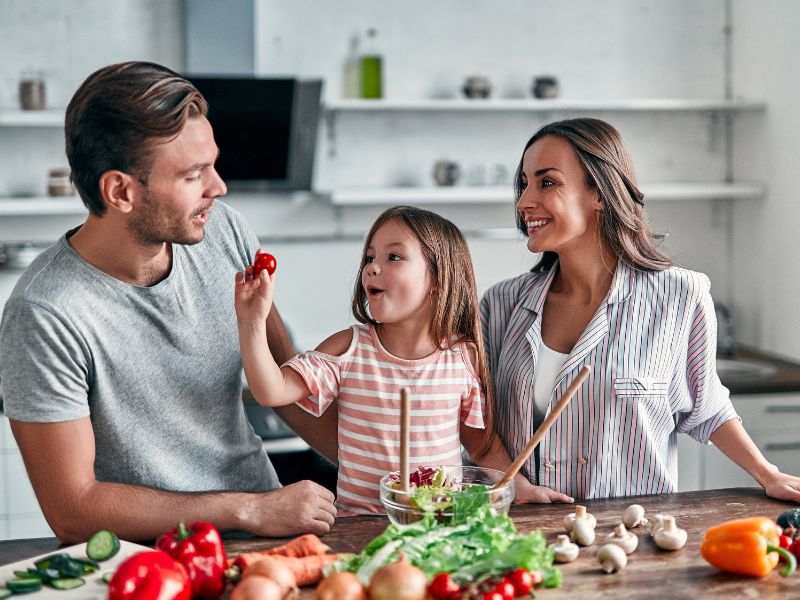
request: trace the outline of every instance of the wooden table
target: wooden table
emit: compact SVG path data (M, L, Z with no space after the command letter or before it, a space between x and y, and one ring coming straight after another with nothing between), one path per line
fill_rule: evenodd
M758 579L721 573L706 563L698 553L705 529L724 520L762 515L774 518L783 511L795 505L767 498L759 488L738 488L657 496L586 501L586 505L597 519L597 543L619 523L623 510L634 502L643 505L647 515L659 513L674 514L679 526L689 532L688 544L678 552L660 552L641 528L634 530L640 537L639 548L629 559L628 567L620 573L608 575L600 571L594 555L597 546L581 549L580 557L575 561L562 566L564 584L560 590L542 590L537 597L543 600L568 597L593 598L646 598L659 597L680 598L800 598L800 573L788 578L781 578L776 571L764 578ZM323 538L334 552L356 552L387 526L385 517L355 517L339 520L331 532ZM530 505L513 507L511 514L520 533L540 528L550 543L563 531L562 518L573 509L565 505ZM0 565L54 550L58 547L57 541L52 539L0 541ZM254 539L225 541L229 555L275 546L283 540ZM314 590L309 588L302 591L300 599L314 599Z

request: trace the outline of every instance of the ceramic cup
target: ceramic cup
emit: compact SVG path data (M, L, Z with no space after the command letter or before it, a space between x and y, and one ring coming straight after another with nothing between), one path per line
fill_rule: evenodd
M460 168L458 164L452 161L446 160L439 160L434 164L433 173L434 182L439 186L451 186L456 184L460 176Z

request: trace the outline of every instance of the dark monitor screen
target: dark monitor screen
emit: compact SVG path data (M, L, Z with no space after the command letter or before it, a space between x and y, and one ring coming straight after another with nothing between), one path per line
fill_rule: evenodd
M222 78L188 77L207 100L209 107L208 118L214 130L215 139L220 151L217 170L225 181L286 181L290 175L290 153L295 85L295 80L290 78Z

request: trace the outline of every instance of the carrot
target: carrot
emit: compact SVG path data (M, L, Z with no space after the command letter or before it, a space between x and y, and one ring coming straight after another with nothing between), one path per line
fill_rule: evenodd
M287 542L286 544L262 551L269 555L276 554L295 557L300 557L324 554L331 548L323 543L320 538L313 534L305 534Z
M308 556L321 555L326 553L331 548L325 544L315 534L307 534L291 540L285 544L271 548L257 551L240 554L237 558L229 560L229 565L237 565L243 570L252 563L263 558L277 556L275 555L294 557L298 558Z
M278 554L265 556L261 553L247 553L238 556L234 564L242 569L242 579L248 578L247 568L260 560L267 558L277 561L289 568L295 577L296 585L301 587L318 583L322 579L324 566L338 559L338 554L320 554L302 557L285 556Z

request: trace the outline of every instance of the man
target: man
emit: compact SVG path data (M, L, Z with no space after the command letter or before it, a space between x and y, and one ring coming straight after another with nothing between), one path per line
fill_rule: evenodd
M238 214L215 200L228 190L213 167L218 154L204 99L190 83L169 69L150 63L130 62L99 69L82 84L67 107L65 130L67 155L74 183L90 213L83 226L69 232L33 262L15 287L0 320L0 371L5 411L46 519L58 537L67 543L85 540L92 532L105 527L130 540L152 539L181 521L206 520L223 530L245 530L264 537L328 531L334 519L333 494L309 480L282 488L256 434L246 419L241 399L241 366L233 300L234 275L252 261L259 243ZM283 361L293 353L280 317L273 309L267 323L272 351ZM303 430L303 422L289 422Z

